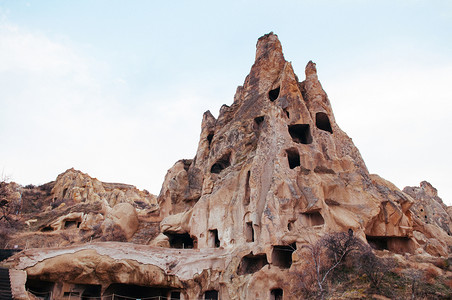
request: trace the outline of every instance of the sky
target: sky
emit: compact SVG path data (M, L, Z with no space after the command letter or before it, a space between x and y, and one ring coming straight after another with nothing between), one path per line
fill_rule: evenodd
M158 195L167 171L178 159L195 157L203 111L210 110L216 117L222 104L231 105L236 88L242 84L254 61L256 40L271 30L279 36L286 60L291 61L300 80L304 78L304 67L310 59L317 64L319 78L330 99L337 123L354 141L370 171L392 182L401 189L406 186L417 186L424 179L434 186L445 203L452 206L452 187L449 169L452 165L452 2L429 0L393 1L340 0L322 1L99 1L42 1L0 0L0 173L21 184L41 184L54 180L59 174L72 167L102 181L128 183Z

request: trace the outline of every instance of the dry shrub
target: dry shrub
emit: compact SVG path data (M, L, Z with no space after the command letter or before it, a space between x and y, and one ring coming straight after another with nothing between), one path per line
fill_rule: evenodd
M358 254L356 262L357 264L357 269L367 276L372 288L379 290L383 279L395 265L394 260L386 258L380 258L375 255L369 246L366 250Z
M433 284L438 276L440 275L438 271L436 269L432 267L428 267L424 272L424 278L428 283Z
M10 229L5 227L0 227L0 248L6 248L7 244L8 246L8 242L10 239Z
M449 266L448 263L447 259L439 258L437 259L432 263L437 267L441 269L446 270L447 270Z
M452 289L452 278L449 278L445 280L445 284L448 288Z

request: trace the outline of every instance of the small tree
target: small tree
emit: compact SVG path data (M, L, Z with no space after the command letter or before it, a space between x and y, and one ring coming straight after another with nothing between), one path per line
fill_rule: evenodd
M343 263L348 255L355 251L359 251L364 248L363 244L360 240L353 236L353 230L348 233L340 232L327 234L313 244L304 245L304 248L308 250L309 256L312 263L308 265L313 269L315 283L318 289L318 295L322 300L325 298L326 290L326 282L331 272Z
M393 268L394 262L392 259L384 259L380 258L375 255L370 247L366 247L364 251L358 254L357 259L357 268L365 274L369 280L372 287L379 290L382 281L385 275Z
M5 179L4 181L3 178L0 182L0 208L2 212L2 217L1 215L0 220L4 219L9 222L10 222L8 215L9 215L10 211L10 196L11 192L8 184Z

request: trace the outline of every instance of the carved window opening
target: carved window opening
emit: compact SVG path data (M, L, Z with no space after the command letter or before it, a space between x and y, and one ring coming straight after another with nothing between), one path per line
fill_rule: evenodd
M250 253L242 258L240 263L238 267L237 274L239 275L250 274L254 273L258 271L263 267L268 264L267 258L266 254L262 254L254 255Z
M308 227L324 225L324 219L322 215L317 211L313 211L315 212L310 212L302 213L300 217L301 218L301 222L304 226Z
M219 248L220 246L220 241L218 235L218 230L216 229L212 229L214 230L209 230L209 246L213 248Z
M272 264L281 268L286 269L290 268L292 264L292 254L296 249L296 244L294 243L290 245L279 245L273 246L272 257Z
M278 87L274 89L269 92L269 98L272 102L276 100L279 96L280 91L280 87Z
M211 173L219 174L221 171L230 166L230 159L231 153L229 152L225 154L211 167Z
M209 150L211 147L211 143L214 136L214 133L213 132L209 132L208 137L207 135L208 146Z
M293 141L297 143L306 144L311 144L312 142L312 137L310 132L310 128L309 124L297 124L293 125L289 125L288 127L289 133L292 138Z
M254 119L254 124L255 129L260 129L262 126L262 124L265 118L264 116L260 116L255 118Z
M172 291L169 296L170 296L170 298L171 300L176 299L182 299L180 298L181 296L181 292L177 291Z
M330 121L327 114L323 112L319 112L317 113L316 114L316 127L320 129L328 132L333 133Z
M249 184L250 178L250 171L247 172L245 187L245 191L244 206L249 205L250 201L250 182Z
M275 288L277 289L272 289L270 295L270 300L283 300L283 290L279 288Z
M77 228L79 228L81 223L81 220L66 220L64 224L64 229Z
M192 238L188 233L178 234L180 233L171 233L165 232L167 233L163 233L169 238L169 243L171 248L184 249L190 249L195 248L196 243L196 239Z
M253 223L251 222L247 222L245 228L246 242L254 242L254 232Z
M209 290L204 293L204 299L207 300L218 300L218 291L214 290Z
M171 289L163 287L144 286L123 284L117 283L113 283L106 289L104 293L102 298L110 299L114 293L114 299L144 299L155 298L159 297L162 299L166 299Z
M298 150L295 148L289 148L291 149L287 149L286 152L290 169L294 169L296 167L300 166L300 156Z

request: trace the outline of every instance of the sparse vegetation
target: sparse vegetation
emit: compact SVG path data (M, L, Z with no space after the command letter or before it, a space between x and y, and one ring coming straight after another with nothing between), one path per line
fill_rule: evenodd
M297 287L293 297L305 299L374 299L372 295L380 295L392 299L452 299L452 278L442 276L441 270L435 267L435 263L445 268L444 259L439 259L429 267L422 269L415 269L406 264L397 263L395 259L387 255L380 257L368 246L359 240L345 233L335 233L326 235L314 243L309 244L301 248L302 254L301 264L297 270L292 272L294 283Z

